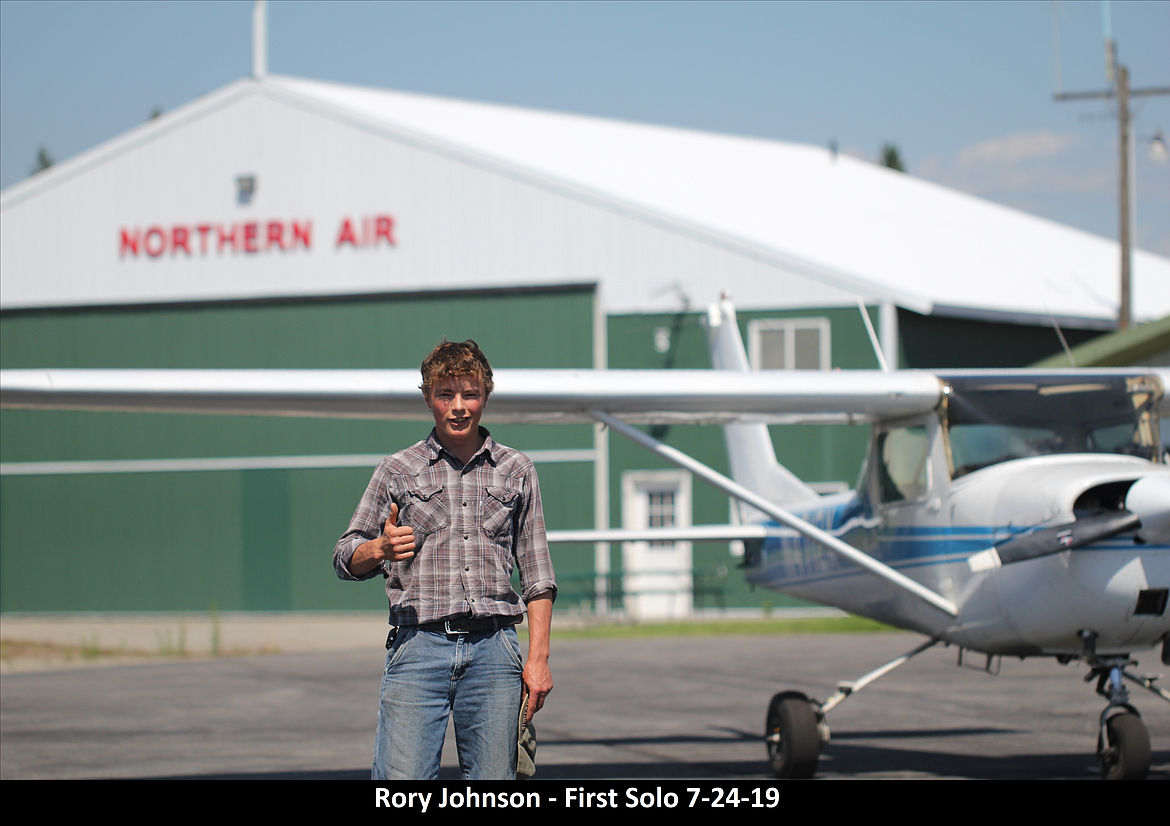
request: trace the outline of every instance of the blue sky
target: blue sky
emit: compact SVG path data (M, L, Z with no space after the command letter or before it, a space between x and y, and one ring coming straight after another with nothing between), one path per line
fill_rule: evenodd
M884 141L897 143L911 173L1112 238L1117 235L1117 126L1107 102L1055 103L1054 11L1060 21L1060 76L1065 91L1105 89L1100 2L918 2L748 3L598 2L447 3L269 2L269 72L289 75L823 145L834 139L844 152L875 160ZM166 111L251 73L251 2L4 2L0 3L0 186L8 187L29 174L41 145L58 161L73 156L142 122L156 106ZM1159 129L1170 135L1170 95L1135 101L1138 166L1137 239L1140 246L1170 256L1170 165L1149 161L1146 141ZM1113 34L1136 87L1170 87L1170 2L1115 0L1110 5Z

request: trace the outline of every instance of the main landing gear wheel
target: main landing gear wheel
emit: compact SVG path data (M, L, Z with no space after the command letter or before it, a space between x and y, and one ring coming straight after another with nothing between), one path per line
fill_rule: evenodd
M778 778L810 778L815 774L821 743L816 715L807 697L802 693L789 691L776 694L771 700L767 715L765 738L772 769Z
M815 774L821 746L829 741L829 731L825 718L830 711L846 699L890 671L939 642L936 637L921 644L911 651L877 668L855 681L839 684L838 690L823 703L813 703L803 693L788 691L777 694L771 700L767 715L765 737L771 766L776 776L783 778L809 778Z
M1102 778L1108 780L1142 779L1146 777L1151 761L1151 751L1148 731L1139 716L1133 713L1121 713L1109 718L1106 724L1108 743L1107 748L1099 748L1098 758L1100 763Z

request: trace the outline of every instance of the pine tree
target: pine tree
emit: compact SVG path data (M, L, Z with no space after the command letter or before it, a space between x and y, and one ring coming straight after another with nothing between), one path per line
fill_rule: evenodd
M898 147L892 143L885 143L882 148L881 153L881 163L886 167L898 171L905 172L905 167L899 152Z

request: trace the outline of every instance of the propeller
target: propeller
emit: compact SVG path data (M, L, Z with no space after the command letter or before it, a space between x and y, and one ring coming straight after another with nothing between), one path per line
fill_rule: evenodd
M1126 493L1124 508L1093 514L1062 525L1036 530L975 554L967 559L972 571L981 571L1078 548L1133 530L1136 541L1149 544L1160 544L1170 541L1170 476L1150 475L1137 480Z

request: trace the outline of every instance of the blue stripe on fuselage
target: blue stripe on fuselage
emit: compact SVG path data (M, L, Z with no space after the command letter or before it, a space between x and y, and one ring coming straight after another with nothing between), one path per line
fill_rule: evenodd
M1033 529L981 526L909 526L876 528L876 522L862 498L855 498L831 508L818 508L798 514L801 518L829 532L890 566L900 570L960 561L1012 536L1026 533ZM863 573L859 568L834 552L801 535L766 538L756 563L748 571L748 581L780 587ZM1134 551L1133 539L1116 538L1092 544L1093 551ZM1162 546L1141 546L1142 551L1170 549ZM778 522L768 522L769 526L781 527Z

